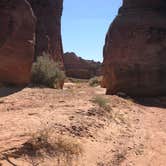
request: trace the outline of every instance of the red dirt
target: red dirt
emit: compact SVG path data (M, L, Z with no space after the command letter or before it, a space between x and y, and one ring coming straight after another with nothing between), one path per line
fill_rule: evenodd
M64 135L71 137L79 142L83 149L83 155L79 157L73 166L155 166L165 166L166 160L166 108L147 106L135 103L132 99L123 99L117 96L104 96L105 90L99 87L90 87L85 83L66 83L64 90L57 90L45 88L26 88L21 91L0 98L0 165L7 166L14 165L23 166L36 165L23 156L12 157L10 153L15 151L22 147L25 142L30 138L30 133L32 133L47 126L54 128L55 132ZM108 100L110 108L110 113L105 111L92 102L92 98L96 96L97 94ZM37 164L40 165L45 165L54 166L58 165L53 158L46 158L44 162ZM166 101L163 97L162 102L166 104Z

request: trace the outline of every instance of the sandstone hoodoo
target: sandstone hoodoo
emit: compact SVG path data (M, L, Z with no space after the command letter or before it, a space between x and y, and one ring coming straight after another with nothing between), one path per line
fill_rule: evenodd
M64 64L66 72L66 75L69 77L77 78L82 79L88 79L92 77L101 75L101 64L100 62L96 62L92 60L88 60L82 59L83 58L77 56L75 53L71 52L66 52L68 53L65 53L63 57L64 57Z
M28 83L30 79L30 75L31 67L33 59L34 51L34 44L33 44L35 28L35 19L33 15L33 13L30 6L27 2L26 0L15 0L9 1L1 0L0 3L0 82L3 83L15 84L20 85L24 85Z
M63 54L62 42L61 35L61 18L63 6L63 0L28 0L31 5L37 20L36 27L36 37L35 56L36 59L36 56L41 56L43 52L49 53L54 60L62 63L63 65L63 58L62 60Z
M124 0L123 5L120 9L118 15L112 24L107 34L106 38L106 42L104 48L104 63L103 67L104 75L104 85L107 89L107 94L114 94L118 92L124 92L130 95L137 96L148 96L165 95L166 93L166 51L166 24L165 20L166 16L166 0Z

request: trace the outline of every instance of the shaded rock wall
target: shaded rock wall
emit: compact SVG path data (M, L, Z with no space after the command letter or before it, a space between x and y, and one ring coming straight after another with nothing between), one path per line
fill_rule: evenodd
M28 83L30 79L30 75L31 67L33 59L34 51L34 44L33 44L35 28L35 19L33 15L33 13L29 4L24 0L1 0L0 3L0 82L10 84L24 85Z
M37 19L36 28L36 37L35 56L36 59L36 56L41 56L43 52L49 53L54 60L59 62L63 63L63 58L62 60L63 52L61 34L61 18L63 6L63 0L28 0L30 3Z
M71 52L71 53L68 52L64 54L64 64L66 72L66 74L69 78L70 77L82 79L88 79L92 77L101 75L101 64L100 62L96 62L89 60L85 60L77 56L75 53Z
M104 60L103 64L104 80L103 79L104 85L107 89L107 94L114 94L118 92L124 92L130 95L137 96L147 96L166 95L166 40L166 0L124 0L123 5L120 9L118 15L114 21L111 25L107 34L104 49Z

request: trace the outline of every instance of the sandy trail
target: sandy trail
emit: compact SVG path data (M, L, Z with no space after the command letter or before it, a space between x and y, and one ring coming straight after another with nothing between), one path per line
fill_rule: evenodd
M134 103L131 99L125 99L115 96L104 96L105 90L99 87L90 87L85 83L66 83L64 90L56 90L45 88L26 88L22 90L4 97L0 97L0 165L7 166L13 165L4 158L4 153L7 154L10 149L16 149L18 148L29 139L29 134L47 126L51 126L59 133L63 135L68 135L78 140L83 147L84 151L83 154L75 165L80 166L165 166L166 160L166 109L158 107L146 106ZM97 95L100 95L110 101L109 104L111 108L111 117L99 114L98 107L92 102L92 98ZM33 165L21 158L10 158L10 161L16 165L21 166ZM50 165L56 166L55 163L47 161L47 165L52 166ZM166 102L165 98L162 102Z

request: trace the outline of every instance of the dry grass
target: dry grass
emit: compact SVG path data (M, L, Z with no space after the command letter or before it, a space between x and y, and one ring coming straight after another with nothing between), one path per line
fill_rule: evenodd
M77 140L72 137L56 134L53 130L49 128L45 128L34 133L29 134L30 136L29 140L25 143L23 145L21 148L17 149L11 153L5 154L3 155L6 156L11 156L15 158L19 158L23 157L32 165L40 165L41 163L45 163L45 161L50 160L54 163L59 166L64 165L72 165L73 162L76 163L78 159L83 153L83 149L79 142L77 142Z
M109 104L109 101L105 98L101 96L95 96L92 100L92 102L96 104L101 108L102 108L106 111L110 112L111 110L111 108Z
M69 77L65 80L70 82L73 83L85 83L89 81L86 79L81 79Z
M128 124L128 119L127 115L126 115L122 112L120 112L116 110L112 109L112 107L110 105L113 103L110 103L110 100L102 96L95 96L92 100L93 103L97 105L98 105L99 108L97 108L93 109L93 113L96 114L100 115L105 116L109 119L110 119L118 124Z
M37 152L39 154L45 154L49 155L60 156L62 155L67 157L72 156L80 156L78 155L82 154L82 148L80 144L73 138L62 135L57 134L52 131L54 130L48 129L42 129L44 130L40 130L33 134L31 135L33 136L29 139L28 143L32 145L30 146L33 146L33 150Z
M102 162L97 163L97 166L120 166L122 162L126 159L126 153L128 152L124 151L121 151L123 152L117 152L113 157L111 160L112 161L106 162L108 163Z
M105 120L112 121L113 119L113 114L114 114L113 110L110 105L110 101L106 98L102 96L98 95L96 96L91 100L96 106L92 109L88 111L88 114L91 115L97 116L101 119L105 121Z

